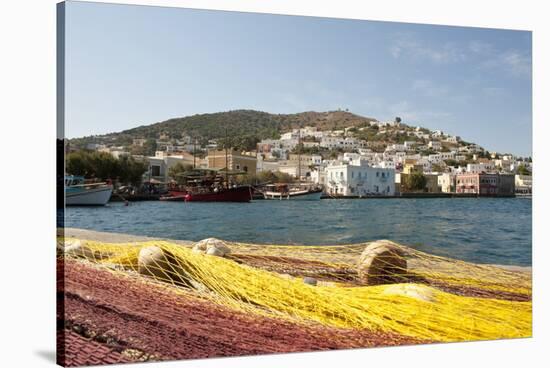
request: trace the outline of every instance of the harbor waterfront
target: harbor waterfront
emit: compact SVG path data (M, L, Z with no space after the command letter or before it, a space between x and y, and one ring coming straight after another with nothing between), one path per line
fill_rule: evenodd
M156 201L134 202L127 206L122 203L111 203L104 207L72 207L65 209L64 226L93 230L193 241L214 237L230 241L269 244L336 245L387 239L407 245L421 251L476 263L531 266L532 218L532 199L510 198L425 198L419 199L397 198L390 200L358 200L348 199L313 201L253 201L249 203L189 203Z

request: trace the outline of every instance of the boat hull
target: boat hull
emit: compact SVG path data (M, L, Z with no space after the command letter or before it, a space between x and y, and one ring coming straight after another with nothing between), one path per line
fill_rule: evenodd
M183 200L187 202L250 202L251 198L251 188L247 186L240 187L224 189L218 192L198 193L187 193L179 191L170 191L171 196L176 197L180 200Z
M322 191L313 191L301 193L300 192L296 193L291 193L269 192L269 191L264 193L264 198L270 200L297 200L304 201L319 200L321 199Z
M74 191L66 191L65 196L65 206L102 206L106 204L109 200L111 196L113 190L113 186L106 186L104 187L96 188Z

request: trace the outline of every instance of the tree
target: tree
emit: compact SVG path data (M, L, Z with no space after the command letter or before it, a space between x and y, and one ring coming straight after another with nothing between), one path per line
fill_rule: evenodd
M137 162L134 158L130 156L125 155L119 158L119 164L120 168L119 179L120 182L126 184L130 184L134 186L138 186L141 184L143 175L148 169L146 162Z
M417 172L413 172L415 173L407 174L403 175L402 186L405 190L410 191L417 191L422 190L425 188L427 180L425 176L421 173Z
M150 156L155 155L155 153L157 150L157 146L156 139L152 138L148 138L145 142L143 146L143 154L146 155Z
M193 170L193 165L188 164L184 164L180 162L178 162L173 166L169 168L168 172L168 176L173 179L176 180L184 173Z
M459 162L457 160L451 159L446 159L448 160L444 160L445 164L448 166L453 167L457 167L459 166Z
M531 173L528 168L524 165L523 164L518 166L517 173L520 175L525 175L530 176L531 174Z
M255 185L269 183L291 183L295 181L295 178L289 174L278 171L273 172L271 171L263 171L261 172L248 174L246 175L239 175L237 178L237 182L240 184Z
M334 150L334 149L330 151L328 157L331 159L337 159L340 152L338 150Z
M395 117L395 120L393 120L397 123L401 123L402 119L399 117Z
M122 184L127 184L138 185L141 181L142 176L147 170L147 166L145 163L136 161L135 159L126 155L122 156L118 159L108 153L104 152L76 151L71 153L66 156L66 170L68 174L83 176L87 178L96 178L101 180L114 179L118 180Z
M73 152L69 153L66 157L66 172L72 175L83 176L88 176L91 171L90 163L88 159L89 154L84 151Z
M117 159L109 153L105 152L92 152L89 156L88 160L89 160L91 172L92 175L102 180L113 179L120 176L121 172L119 164L119 160Z

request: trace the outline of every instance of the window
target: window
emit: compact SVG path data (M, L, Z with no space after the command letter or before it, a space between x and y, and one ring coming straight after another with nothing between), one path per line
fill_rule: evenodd
M376 177L379 177L379 174L381 173L377 172L376 173Z
M151 175L154 176L160 176L160 166L156 165L152 165L151 168Z
M351 172L351 177L354 178L354 171Z
M244 166L243 169L244 172L248 172L248 167L246 166Z

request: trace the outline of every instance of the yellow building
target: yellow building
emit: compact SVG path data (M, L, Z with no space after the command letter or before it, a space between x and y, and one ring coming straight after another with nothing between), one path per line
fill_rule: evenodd
M418 173L423 173L423 165L419 164L417 164L417 161L413 159L406 159L404 163L403 169L403 173L405 174Z
M225 169L227 164L229 170L234 171L241 171L251 173L256 173L257 165L257 161L256 156L232 150L227 150L227 162L226 159L226 154L225 150L209 150L207 158L208 164L208 168L217 169Z
M430 174L424 174L423 171L423 165L417 164L417 160L412 159L405 160L402 173L398 177L398 188L400 192L408 192L401 184L407 180L407 176L415 173L419 173L424 175L426 180L426 184L422 190L415 190L416 193L417 191L431 193L436 193L440 192L440 188L438 184L438 175Z

